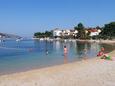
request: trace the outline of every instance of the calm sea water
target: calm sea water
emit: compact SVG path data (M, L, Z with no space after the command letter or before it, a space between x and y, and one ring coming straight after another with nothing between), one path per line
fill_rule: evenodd
M66 63L76 61L80 61L78 60L84 59L84 52L83 52L86 47L87 51L85 57L90 58L96 57L97 53L101 47L104 47L107 53L115 49L115 45L100 44L96 43L77 42L76 41L72 42L51 41L47 41L31 40L25 40L18 42L17 42L14 40L7 40L4 42L0 43L0 74L4 74L17 72L24 71L37 68L41 68L49 66L57 65ZM64 45L66 45L68 49L68 54L66 55L63 54L63 49ZM45 52L48 51L48 54Z

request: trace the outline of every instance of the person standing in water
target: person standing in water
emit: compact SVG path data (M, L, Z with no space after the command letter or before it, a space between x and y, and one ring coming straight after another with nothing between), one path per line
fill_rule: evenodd
M66 46L64 46L64 64L68 62L67 59L67 55L68 51Z
M67 48L68 47L64 46L64 54L67 54Z

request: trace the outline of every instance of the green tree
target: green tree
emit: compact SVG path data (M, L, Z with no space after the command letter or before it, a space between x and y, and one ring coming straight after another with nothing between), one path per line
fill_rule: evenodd
M54 34L50 31L45 31L45 36L48 37L52 37L53 35Z
M42 35L41 34L40 32L36 32L35 34L34 32L34 36L37 38L38 38Z
M106 39L110 39L115 38L115 22L110 22L112 23L106 24L105 25L103 28L101 33L100 34L101 38Z
M83 30L84 28L83 24L82 23L78 23L78 25L73 28L76 30Z
M83 24L81 23L78 24L78 25L73 28L76 30L78 30L77 38L80 39L85 39L86 37L85 29Z
M38 32L34 33L34 37L39 38L50 37L54 36L53 35L51 31L46 31L44 32Z

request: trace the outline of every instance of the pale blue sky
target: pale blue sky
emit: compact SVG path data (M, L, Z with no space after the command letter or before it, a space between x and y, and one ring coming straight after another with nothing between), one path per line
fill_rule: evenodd
M26 36L32 36L34 32L40 31L51 30L58 27L59 28L72 28L80 22L82 22L86 27L91 26L89 27L94 27L98 25L101 26L112 21L115 21L115 0L0 0L0 32L10 33L15 34Z

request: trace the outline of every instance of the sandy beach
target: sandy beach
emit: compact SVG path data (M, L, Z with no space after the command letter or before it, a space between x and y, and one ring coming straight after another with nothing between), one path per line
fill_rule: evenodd
M92 59L84 60L77 62L71 63L60 65L55 66L46 68L33 70L25 72L16 73L7 75L4 75L0 76L0 86L115 86L115 61L110 61L97 58ZM114 51L110 53L108 54L115 57L115 51Z

